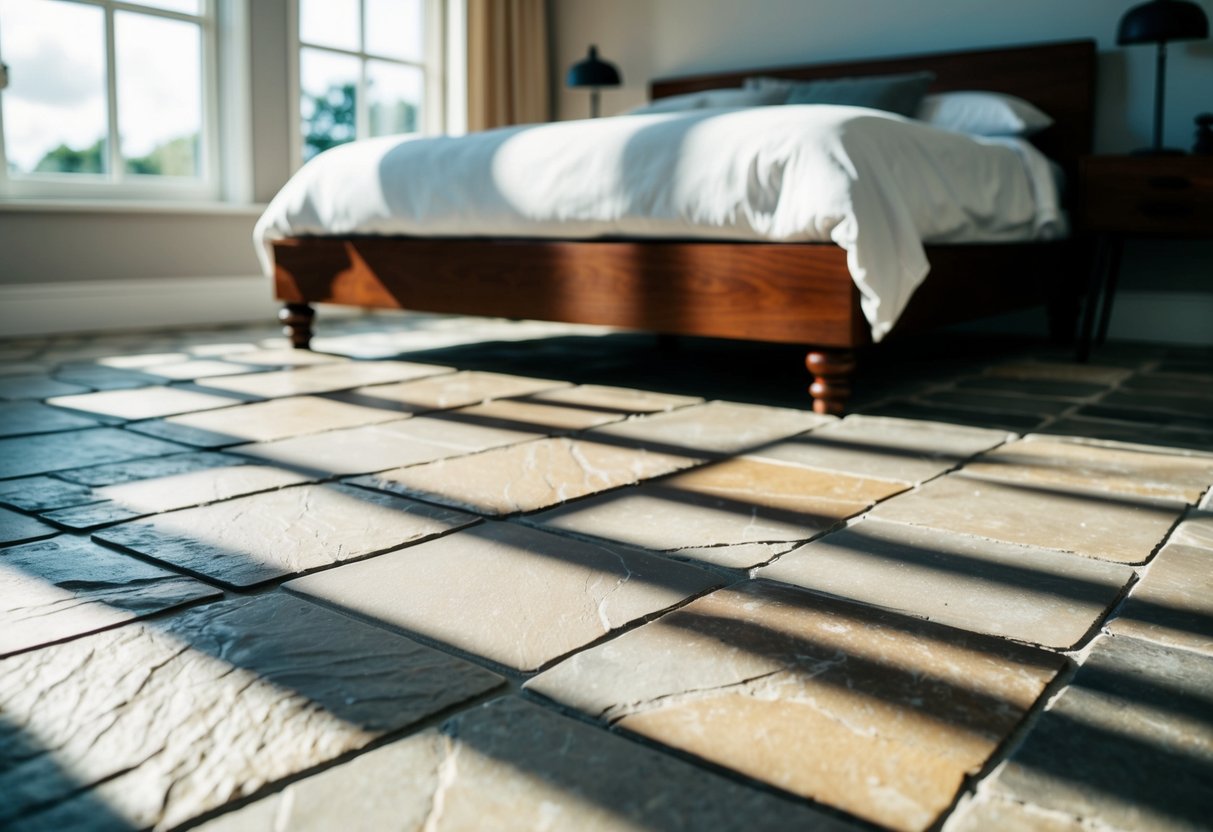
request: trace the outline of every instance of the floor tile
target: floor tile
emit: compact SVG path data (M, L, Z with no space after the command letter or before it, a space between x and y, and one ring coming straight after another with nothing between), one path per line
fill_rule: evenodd
M0 437L8 437L51 433L99 426L101 422L84 414L67 411L37 403L24 402L0 403Z
M1066 417L1039 429L1044 434L1124 442L1133 444L1152 445L1181 452L1186 451L1213 452L1213 432L1199 432L1162 429L1146 425L1092 418Z
M1196 503L1213 482L1213 459L1170 454L1156 450L1151 451L1073 443L1041 437L1034 437L997 448L968 463L963 470L965 475L1008 482L1096 492L1108 492L1133 496L1156 497Z
M457 408L499 398L525 395L549 389L569 387L568 382L479 371L463 371L418 380L364 387L340 395L345 400L373 407L390 408L409 413L414 413Z
M496 516L548 508L573 499L667 474L697 464L690 458L561 437L554 437L491 450L481 453L391 470L353 480L356 484Z
M707 572L620 546L590 544L507 523L488 523L433 541L290 582L287 588L362 617L396 626L519 671L532 671L631 622L681 602L720 583Z
M158 384L163 380L132 370L125 370L88 363L82 364L71 364L58 367L53 374L56 380L75 385L82 385L98 391L132 389Z
M1079 417L1135 423L1145 426L1146 431L1160 428L1170 430L1200 432L1205 434L1213 432L1213 416L1188 415L1159 410L1158 411L1119 405L1110 405L1098 402L1082 406L1075 414Z
M287 575L295 575L415 543L476 522L473 516L384 494L340 485L294 487L136 520L95 533L93 537L230 586L250 586Z
M354 388L366 385L400 381L451 372L453 368L400 361L357 361L332 364L328 363L287 370L200 380L199 386L217 390L234 392L266 398L306 395Z
M1096 364L1028 361L996 364L985 371L988 375L1001 378L1043 380L1108 385L1116 384L1133 374L1131 370L1118 367L1101 366Z
M755 577L768 578L964 629L1062 649L1077 645L1105 615L1135 573L1128 567L1069 555L920 527L867 519L779 557L774 563L756 570Z
M199 828L199 832L221 832L270 827L317 831L347 826L355 816L368 828L422 829L440 793L442 812L433 829L477 829L491 817L496 830L576 829L580 832L623 832L627 830L712 830L716 832L785 832L792 829L839 832L855 827L810 809L745 786L515 698L505 698L459 714L441 726L375 750Z
M1031 416L1056 416L1074 406L1070 402L1060 401L1046 397L1008 396L971 390L942 390L916 397L918 401L933 406L953 407L964 410L990 411L1001 414L1025 414Z
M1103 393L1109 389L1107 384L1033 378L1021 378L990 376L977 376L957 381L957 387L964 390L978 390L1010 395L1018 395L1079 401Z
M1209 819L1210 784L1213 778L1213 663L1209 657L1122 637L1100 638L1068 687L1035 724L1022 745L992 777L990 794L1080 818L1100 828L1167 830L1206 829Z
M842 809L867 820L899 830L926 830L949 805L967 776L976 772L1034 703L1064 660L1042 651L760 582L718 591L613 640L580 653L526 683L527 689L617 726L783 789Z
M789 437L834 421L834 417L822 416L806 411L723 402L710 402L706 404L633 419L593 430L585 437L599 441L612 441L627 447L640 447L663 452L699 456L745 452L777 440Z
M0 787L7 799L0 806L0 823L7 823L42 803L73 798L56 808L61 829L96 820L86 809L99 804L132 828L170 828L269 784L361 748L387 732L397 731L497 686L501 680L487 671L290 596L278 594L203 606L151 625L136 624L6 659L0 666L0 705L11 726L0 737L4 755L20 754L21 764L0 774Z
M787 549L787 542L805 541L870 507L876 500L906 488L900 484L747 459L722 462L629 489L607 493L530 517L527 521L544 527L644 547L732 568L752 567Z
M192 381L200 379L249 373L249 366L224 361L207 359L194 359L146 367L141 372L170 381Z
M872 517L1077 554L1121 563L1136 564L1146 562L1182 512L1182 503L1153 498L1090 494L1058 488L982 480L955 473L931 482L912 493L901 495L875 508Z
M930 422L861 415L852 415L843 420L752 452L754 457L798 464L814 468L908 483L920 482L951 469L970 457L1012 439L1013 435L1004 431L982 429Z
M171 454L185 449L181 446L114 428L96 428L55 434L5 439L0 439L0 479L64 470L89 465Z
M565 434L623 420L627 413L606 411L599 408L585 408L565 403L554 404L514 399L501 399L444 412L441 417L469 424L533 431L549 435Z
M256 367L298 367L347 363L348 359L342 356L329 355L311 350L288 348L264 348L244 349L234 352L225 351L223 354L226 360L236 363Z
M961 804L945 826L946 832L988 832L993 829L1002 832L1090 832L1091 828L1080 819L1064 813L1054 812L1020 802L984 794L970 802Z
M116 355L100 358L95 362L103 366L124 369L134 369L141 370L145 368L168 364L179 363L189 359L188 354L181 352L151 353L138 352L132 354Z
M83 538L61 535L56 538L0 549L0 656L83 635L195 601L218 597L221 592L200 582L106 548Z
M57 534L59 530L33 517L0 506L0 546L5 546L26 541L49 537Z
M14 375L0 378L0 400L38 400L56 396L69 395L90 392L90 388L75 384L70 384L42 375Z
M250 442L264 442L338 429L398 420L402 414L386 409L361 406L314 396L300 396L255 403L214 411L187 414L132 425L130 429L146 434L200 447L212 448Z
M1200 421L1208 428L1213 428L1213 418L1209 413L1213 409L1208 396L1200 397L1171 394L1156 390L1146 391L1137 391L1115 390L1101 398L1098 403L1111 407L1121 407L1134 410L1157 411L1191 417Z
M1207 398L1213 397L1213 375L1204 377L1184 374L1151 373L1137 373L1120 385L1122 390L1147 394L1180 395Z
M590 384L552 389L527 395L524 400L569 405L589 409L600 409L604 411L634 414L656 413L702 403L702 398L626 388Z
M866 414L916 421L945 423L963 426L1021 433L1033 431L1046 421L1046 416L1004 411L972 410L959 409L947 404L932 404L906 400L899 400L878 405L864 410Z
M114 390L71 396L56 397L48 400L49 404L89 414L99 414L132 420L156 418L184 413L230 407L241 403L242 399L174 387L149 387L129 390Z
M5 505L31 512L37 512L84 504L96 501L91 488L84 486L70 483L48 476L38 476L0 481L0 505Z

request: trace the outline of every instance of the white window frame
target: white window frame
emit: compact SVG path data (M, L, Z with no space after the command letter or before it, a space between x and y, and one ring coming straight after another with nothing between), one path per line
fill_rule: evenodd
M464 0L425 0L426 30L424 40L424 54L421 61L411 61L365 51L366 0L359 0L359 48L352 50L305 42L300 35L300 0L291 0L288 26L290 33L290 118L292 126L290 148L292 170L298 169L303 162L301 50L305 48L357 58L360 65L355 108L355 139L369 137L369 106L365 92L367 61L372 60L419 68L424 74L425 97L421 117L421 134L435 135L447 132L448 123L459 120L450 118L449 111L453 98L449 84L448 55L452 54L451 42L462 30Z
M0 107L0 199L129 200L206 203L220 201L249 202L252 190L248 50L248 0L202 0L200 14L193 15L142 5L136 0L61 0L102 9L105 18L107 107L107 174L67 174L45 173L12 175L8 170L4 144L3 111ZM118 106L114 14L120 10L158 18L187 21L201 26L202 126L198 177L127 175L118 137Z

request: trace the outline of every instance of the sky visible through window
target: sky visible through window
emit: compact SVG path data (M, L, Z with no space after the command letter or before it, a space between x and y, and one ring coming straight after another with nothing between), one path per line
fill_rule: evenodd
M10 86L2 92L6 157L10 171L18 173L107 173L108 167L106 52L104 12L102 7L56 0L0 0L0 54L10 70ZM199 138L202 128L201 27L195 23L120 10L114 12L118 133L125 174L199 175ZM157 0L139 5L192 14L200 13L201 0Z

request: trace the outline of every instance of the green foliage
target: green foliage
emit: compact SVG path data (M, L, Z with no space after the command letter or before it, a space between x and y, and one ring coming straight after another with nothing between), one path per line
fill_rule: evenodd
M304 138L303 155L305 161L330 148L356 139L356 84L348 83L340 85L332 85L324 95L303 94L301 105ZM369 107L369 117L373 135L415 132L419 126L419 113L416 105L403 101L393 101L384 103L376 102Z
M34 168L34 172L47 173L104 173L105 139L99 139L88 148L76 150L63 143L43 156Z
M156 147L146 155L126 160L126 172L141 175L196 176L197 170L198 134L188 134L168 141ZM34 171L41 173L87 173L100 174L105 172L106 141L99 138L93 145L83 149L75 149L63 144L47 153L35 166Z

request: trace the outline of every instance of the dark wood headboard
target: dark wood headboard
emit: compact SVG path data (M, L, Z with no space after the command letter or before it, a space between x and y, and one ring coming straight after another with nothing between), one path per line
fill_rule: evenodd
M760 68L651 81L651 99L718 88L740 87L746 77L759 75L799 80L931 70L938 76L930 91L986 90L1016 95L1033 103L1054 118L1055 124L1032 141L1073 176L1080 156L1091 153L1094 128L1095 70L1096 49L1094 40L1072 41L982 50L939 53L839 63Z

